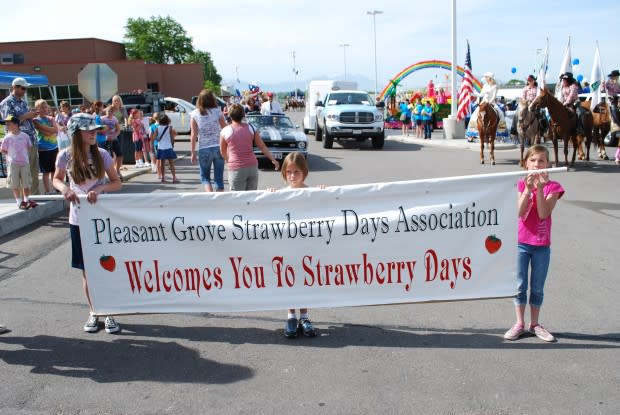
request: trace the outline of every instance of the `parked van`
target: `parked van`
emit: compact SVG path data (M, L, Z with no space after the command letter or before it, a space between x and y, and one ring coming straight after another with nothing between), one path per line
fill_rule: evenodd
M357 82L353 81L321 80L310 81L305 95L306 99L305 114L303 121L303 127L304 133L308 134L310 130L314 131L316 122L316 109L315 105L317 101L323 101L328 92L342 90L357 90Z

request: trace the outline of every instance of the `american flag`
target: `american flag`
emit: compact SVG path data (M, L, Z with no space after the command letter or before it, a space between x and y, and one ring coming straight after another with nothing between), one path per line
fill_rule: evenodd
M467 40L467 50L464 69L464 75L458 97L457 121L459 121L470 115L473 89L473 77L471 71L471 60L469 43Z

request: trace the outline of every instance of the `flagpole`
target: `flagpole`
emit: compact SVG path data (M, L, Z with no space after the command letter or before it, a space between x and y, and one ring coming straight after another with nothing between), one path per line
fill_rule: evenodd
M452 23L451 32L452 36L451 77L451 112L448 118L443 118L443 123L444 137L447 139L461 139L465 137L465 132L464 123L457 121L457 108L458 94L456 90L457 66L457 56L456 15L456 0L452 0L451 9L452 7Z

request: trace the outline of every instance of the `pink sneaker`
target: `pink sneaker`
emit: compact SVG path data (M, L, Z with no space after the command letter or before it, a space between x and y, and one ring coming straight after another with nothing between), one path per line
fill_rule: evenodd
M525 330L523 325L519 324L516 324L504 334L504 339L513 341L518 339L519 337L525 333Z
M553 342L556 340L554 336L550 333L542 326L538 324L531 326L530 325L529 332L535 335L542 340L548 342Z

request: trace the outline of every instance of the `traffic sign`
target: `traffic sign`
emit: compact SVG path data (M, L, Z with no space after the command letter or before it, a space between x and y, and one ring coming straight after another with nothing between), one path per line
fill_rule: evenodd
M91 102L98 100L105 101L109 100L118 90L118 79L117 75L107 64L97 63L89 63L78 73L78 88L80 92L85 98Z

